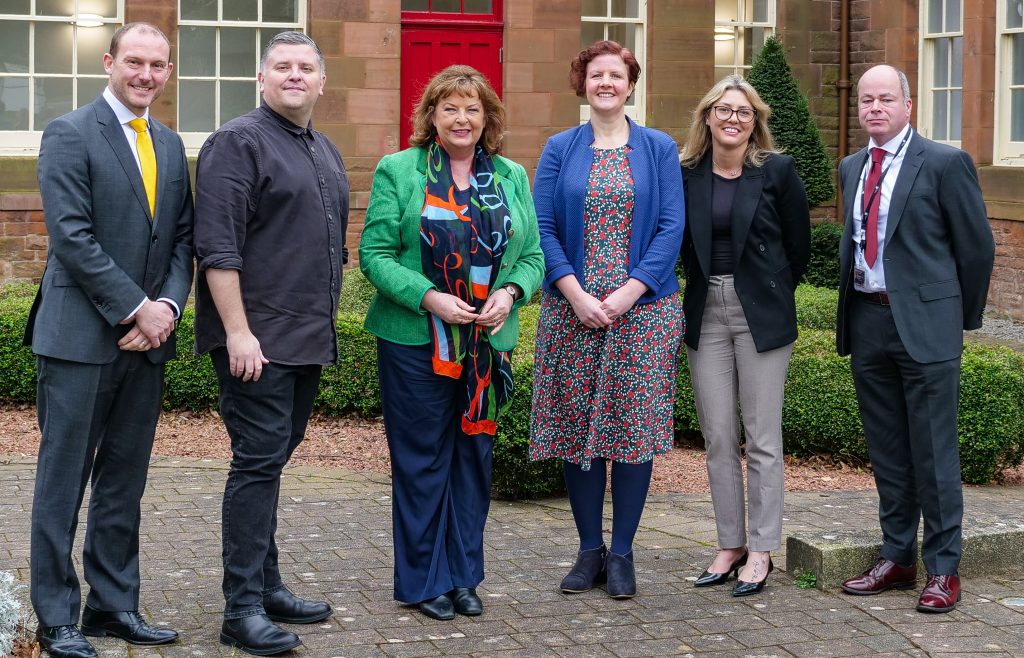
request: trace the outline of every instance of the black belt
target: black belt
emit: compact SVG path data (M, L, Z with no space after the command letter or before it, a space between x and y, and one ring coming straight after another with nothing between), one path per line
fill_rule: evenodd
M853 291L862 299L870 303L887 306L891 305L890 304L888 293L882 292L869 292L857 291Z

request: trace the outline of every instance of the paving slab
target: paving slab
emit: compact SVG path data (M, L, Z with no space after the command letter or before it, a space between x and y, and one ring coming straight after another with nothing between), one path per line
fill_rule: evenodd
M292 627L306 642L294 657L430 656L569 657L697 656L794 657L851 656L1024 656L1024 570L1000 575L983 574L965 579L963 601L954 612L943 616L916 613L916 591L889 592L873 597L849 597L833 590L799 589L786 569L786 548L774 554L776 569L762 595L734 600L728 587L696 589L692 582L714 556L716 540L709 494L662 494L651 498L635 543L640 596L628 601L612 601L601 589L568 597L556 585L572 563L577 540L566 500L494 501L485 537L488 577L479 589L486 608L483 616L438 623L392 600L390 482L385 476L294 466L283 477L278 541L285 580L299 595L331 601L336 612L322 623ZM228 468L224 461L155 458L143 504L142 549L142 611L152 622L179 630L183 641L167 647L133 648L110 638L95 641L103 658L188 658L243 655L217 643L223 603L220 585L220 500ZM877 499L872 491L787 493L784 533L872 532L876 527ZM0 461L0 568L28 583L28 537L35 464L30 458ZM991 518L1020 519L1024 490L1004 487L968 487L966 509L984 509Z

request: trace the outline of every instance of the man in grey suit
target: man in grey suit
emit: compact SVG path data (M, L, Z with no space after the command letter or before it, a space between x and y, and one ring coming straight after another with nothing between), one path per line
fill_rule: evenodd
M869 147L841 161L839 175L845 202L845 228L840 247L841 282L837 324L837 346L840 356L849 354L870 458L880 499L879 512L883 541L879 561L862 575L845 581L842 587L849 594L871 595L893 588L914 589L917 575L917 530L923 515L924 529L921 557L929 575L916 607L921 612L949 612L960 598L961 523L963 511L957 425L963 331L980 328L994 259L994 242L973 162L964 151L930 141L916 133L909 125L911 102L907 76L892 67L881 64L866 71L858 83L859 120L870 139Z
M106 91L95 101L51 122L44 132L37 166L49 242L47 265L25 336L37 356L39 422L42 436L37 467L31 529L31 599L39 621L38 640L53 657L86 658L98 655L84 635L111 635L135 644L163 644L177 639L175 631L151 627L139 614L139 544L140 506L162 396L164 363L175 356L175 324L191 288L193 207L186 158L180 137L148 115L148 108L160 94L172 70L168 38L155 26L133 22L116 31L103 62L110 79ZM90 587L79 631L80 589L71 551L87 481L92 486L83 556L85 578Z

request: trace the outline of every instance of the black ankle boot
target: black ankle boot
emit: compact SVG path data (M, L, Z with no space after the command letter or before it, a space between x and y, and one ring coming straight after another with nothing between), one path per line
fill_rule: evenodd
M576 561L570 572L562 581L560 585L561 591L565 593L579 593L591 590L594 586L602 584L606 581L605 563L607 551L605 545L584 551L580 550Z
M606 566L607 576L607 591L610 597L617 599L628 599L636 595L636 587L635 570L633 560L633 551L625 555L620 555L608 552Z

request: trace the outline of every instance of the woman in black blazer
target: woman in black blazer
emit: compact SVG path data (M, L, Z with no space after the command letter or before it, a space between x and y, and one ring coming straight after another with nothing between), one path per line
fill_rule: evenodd
M711 566L695 581L698 587L723 584L735 573L738 577L733 596L760 593L773 566L769 553L780 548L784 490L781 419L786 372L797 333L794 290L808 263L810 236L809 206L792 158L776 151L767 123L770 110L751 85L739 76L731 75L716 83L697 106L680 161L683 169L687 218L682 253L686 276L684 307L688 325L685 339L699 421L706 441L708 471L720 548ZM747 456L749 513L745 508L737 404L741 409Z

